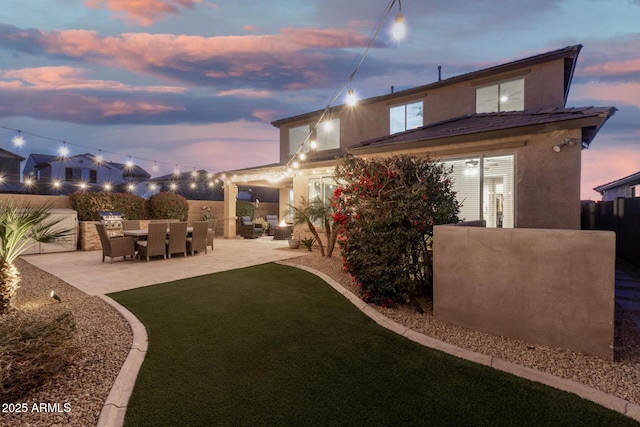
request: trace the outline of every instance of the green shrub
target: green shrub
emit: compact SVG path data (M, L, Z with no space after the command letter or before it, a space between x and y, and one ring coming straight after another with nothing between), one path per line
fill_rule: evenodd
M125 193L112 193L102 192L96 193L80 192L76 192L70 195L72 208L78 212L78 220L83 221L95 221L100 220L98 213L100 211L117 211L122 213L125 219L144 219L146 216L146 206L145 199L137 195Z
M148 207L149 217L152 219L178 219L182 221L187 221L189 206L186 198L173 192L161 192L149 198L148 203Z
M434 225L458 222L459 205L452 190L449 172L444 165L428 158L404 155L394 157L368 160L352 157L345 158L335 171L335 179L343 185L337 188L332 199L334 210L333 219L338 228L340 246L345 270L351 274L364 300L383 305L414 301L417 296L432 296L432 260L431 247Z
M70 363L77 352L77 347L71 341L75 331L75 323L71 314L67 312L58 315L51 320L34 320L31 314L17 312L11 315L5 315L0 323L0 334L2 341L0 348L0 401L6 402L15 401L25 396L29 391L56 376Z
M239 201L236 201L236 216L240 217L244 216L248 216L253 219L254 215L255 209L254 205L250 202L241 200L237 200Z

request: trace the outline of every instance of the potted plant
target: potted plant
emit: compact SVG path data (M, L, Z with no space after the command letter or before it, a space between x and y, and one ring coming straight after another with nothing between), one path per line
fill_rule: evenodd
M308 251L312 251L312 247L315 242L315 238L311 237L309 237L301 240L301 241Z

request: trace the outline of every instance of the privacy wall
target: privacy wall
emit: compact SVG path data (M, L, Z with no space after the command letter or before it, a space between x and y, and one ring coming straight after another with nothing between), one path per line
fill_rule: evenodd
M590 354L612 360L614 332L615 233L606 231L552 230L546 229L495 229L453 226L435 226L434 245L434 315L437 319L469 328L537 344L559 347Z

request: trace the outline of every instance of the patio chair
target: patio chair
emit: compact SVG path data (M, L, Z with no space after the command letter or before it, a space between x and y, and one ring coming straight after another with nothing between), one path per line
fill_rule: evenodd
M140 230L141 228L141 222L138 220L123 220L122 223L122 227L123 231L128 230Z
M149 257L162 255L165 260L166 258L167 223L154 222L149 224L148 231L147 240L141 240L136 242L138 249L138 255L141 257L146 257L146 261L149 262Z
M125 260L130 255L133 262L135 255L135 245L133 237L109 237L105 225L99 222L96 226L100 239L102 247L102 262L104 262L106 256L110 257L110 262L113 263L113 258L122 256Z
M278 226L278 216L276 215L266 215L265 218L269 225L267 232L268 236L274 236L275 232L275 227Z
M217 224L217 219L210 219L212 220L208 220L208 231L206 241L206 245L211 247L212 251L214 248L214 243Z
M209 230L209 221L194 221L193 225L193 229L192 236L186 239L187 252L190 252L193 257L195 252L199 252L204 251L205 254L207 254L207 238Z
M186 243L187 235L187 222L169 222L169 237L166 244L167 248L167 254L170 259L172 254L181 253L186 257L187 255L187 247Z
M239 222L238 231L241 236L246 239L254 239L258 237L262 236L264 230L261 226L253 224L252 219L248 216L243 216L239 218Z

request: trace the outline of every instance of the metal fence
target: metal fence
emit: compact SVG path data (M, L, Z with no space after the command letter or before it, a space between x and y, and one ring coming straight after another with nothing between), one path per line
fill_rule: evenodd
M637 266L640 266L640 198L618 198L612 201L600 202L583 202L581 224L583 230L609 230L616 232L616 246L617 256L621 257Z

